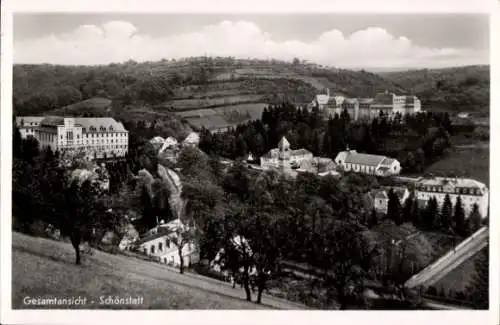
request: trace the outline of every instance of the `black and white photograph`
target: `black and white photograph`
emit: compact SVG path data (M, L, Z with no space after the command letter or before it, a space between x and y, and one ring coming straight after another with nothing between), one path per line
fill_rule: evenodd
M320 7L314 12L130 12L115 11L91 12L13 12L9 20L12 26L10 80L1 80L12 85L8 99L2 91L2 145L3 161L8 150L9 162L2 161L2 188L8 184L8 197L2 191L2 206L8 200L9 215L2 214L2 226L8 227L9 241L2 237L2 249L8 249L9 293L11 311L232 310L330 311L334 314L352 311L486 311L496 308L490 283L492 245L490 241L490 204L494 180L490 176L490 68L491 20L490 12L322 12Z

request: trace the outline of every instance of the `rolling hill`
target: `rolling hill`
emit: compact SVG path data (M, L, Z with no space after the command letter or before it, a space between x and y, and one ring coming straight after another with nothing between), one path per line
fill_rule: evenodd
M132 61L101 66L14 65L14 111L19 115L50 113L82 114L87 111L110 115L132 112L137 116L159 118L172 117L172 113L187 122L193 121L194 126L204 125L210 127L241 122L258 117L266 104L281 102L287 100L299 105L307 104L313 99L315 94L329 88L331 93L355 97L372 97L378 92L387 90L402 94L414 93L422 99L424 109L436 109L478 111L483 112L487 111L489 100L489 67L470 67L435 70L404 71L376 74L362 70L353 71L297 62L292 63L274 60L238 60L228 57L198 57L179 60L167 60L139 63ZM197 111L202 115L186 117L184 112Z
M363 71L353 71L321 67L313 64L290 63L273 60L236 60L232 58L207 58L203 57L178 60L164 60L157 62L138 63L131 61L121 64L113 64L101 66L15 65L13 73L14 85L14 110L17 115L60 114L82 114L88 112L107 115L133 111L137 115L162 117L172 115L166 114L213 108L217 113L216 123L206 119L208 124L234 123L256 118L261 114L264 105L287 100L302 105L310 102L317 92L330 88L331 92L352 96L373 96L376 92L388 89L402 94L406 90L379 75ZM241 117L235 119L233 112L237 112ZM196 124L202 123L198 115Z
M420 98L422 102L422 106L427 110L442 110L454 112L466 111L474 113L478 116L489 116L490 78L490 70L489 66L467 66L465 67L460 67L441 69L428 69L380 73L380 75L406 89Z
M12 305L14 309L39 308L105 309L306 309L305 306L265 294L261 305L246 301L244 291L238 288L233 289L230 284L188 272L182 275L176 270L168 266L121 255L115 255L95 250L93 256L85 256L81 266L74 265L74 252L71 244L33 237L13 232L12 245ZM34 306L23 304L23 298L28 297L87 297L86 304L67 306ZM100 297L144 297L141 304L124 304L120 305L100 304Z

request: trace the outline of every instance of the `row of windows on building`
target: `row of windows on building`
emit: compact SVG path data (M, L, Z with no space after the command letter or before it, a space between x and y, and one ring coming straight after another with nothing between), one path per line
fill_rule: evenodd
M90 133L88 134L83 134L82 137L85 138L104 137L108 138L109 137L115 138L116 137L125 137L127 133L108 133L98 134ZM73 133L72 131L68 131L66 134L67 139L73 139ZM79 133L78 135L77 133L77 139L81 138L80 137ZM61 139L63 139L63 135L60 135Z
M103 127L105 126L100 126L99 129L101 132L105 132L107 131L112 132L113 130L113 126L109 126L109 128ZM89 132L97 132L97 128L94 126L90 126L89 128ZM87 130L86 128L82 128L83 132L87 132Z
M165 249L169 249L173 248L170 241L168 239L165 241L165 245L164 247L163 242L159 242L158 245L158 252L163 252L165 246ZM150 254L155 254L156 252L156 244L155 246L154 244L150 246ZM187 245L190 250L194 249L193 248L193 244L190 243ZM144 247L143 250L144 253L147 254L147 247Z
M361 165L348 163L346 164L346 168L354 169L358 169L361 171L372 173L374 173L376 167L372 166Z
M123 149L127 148L127 145L109 145L105 146L80 146L77 148L86 149L96 149L100 150L119 149ZM71 145L62 145L59 147L63 148L67 147L68 148L75 148L75 146Z
M89 141L84 140L83 139L81 143L85 145L86 144L107 144L122 143L126 143L126 141L125 140L119 141L117 138L116 141L113 139L109 140L87 140ZM68 138L67 141L71 142L74 140ZM78 144L80 143L78 139L76 142Z
M445 193L461 194L472 195L482 195L482 193L480 189L476 188L465 188L457 187L452 191L444 191L443 187L439 186L422 186L418 188L419 191L426 192L435 192L440 193L438 192Z
M480 201L480 198L476 197L470 197L464 196L466 197L461 197L461 199L463 203L470 202L478 202L479 199ZM430 193L420 193L419 197L426 199L430 199L431 197L435 197L435 195Z

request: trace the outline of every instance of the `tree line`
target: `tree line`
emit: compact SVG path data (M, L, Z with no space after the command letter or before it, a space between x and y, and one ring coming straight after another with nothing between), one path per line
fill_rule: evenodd
M80 178L71 173L72 169L68 170L65 165L61 164L61 153L52 151L51 148L40 150L37 141L32 137L22 139L17 128L14 128L13 141L12 202L13 228L19 231L35 234L43 233L46 229L38 229L34 227L42 222L47 225L49 224L60 231L61 235L69 238L75 250L76 264L81 264L80 245L83 241L94 242L96 238L101 238L104 232L114 229L118 222L119 216L108 210L109 197L100 184L87 178Z
M329 157L334 159L339 152L349 148L365 153L386 155L399 160L405 172L422 172L425 168L441 157L451 145L450 134L454 130L448 113L420 113L413 115L406 115L396 114L392 119L381 112L377 118L370 121L353 121L345 109L340 115L336 114L325 121L321 112L315 106L311 111L306 108L298 108L293 104L285 102L278 105L271 105L263 110L261 119L242 124L224 133L211 134L207 129L201 129L200 148L205 152L234 159L245 157L249 153L260 156L275 147L282 136L286 136L294 149L303 148L307 149L317 156Z
M421 206L413 193L401 204L400 199L393 189L390 189L388 193L388 205L386 217L398 224L410 222L418 228L424 230L437 231L460 237L466 237L478 230L482 225L486 223L479 212L478 204L474 204L473 208L467 217L463 207L462 198L458 196L454 206L448 193L440 207L435 196L428 200L425 207ZM372 211L371 225L378 223L378 217L376 211Z

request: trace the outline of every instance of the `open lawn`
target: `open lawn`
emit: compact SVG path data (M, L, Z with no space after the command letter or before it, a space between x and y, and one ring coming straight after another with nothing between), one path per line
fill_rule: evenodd
M458 147L452 149L449 154L427 168L425 172L427 173L446 174L455 173L457 176L468 177L472 178L489 185L489 148L469 148Z
M264 103L251 103L247 104L241 104L224 106L211 109L202 109L190 111L178 112L174 114L186 119L190 123L196 127L204 127L208 129L223 127L230 125L234 127L238 124L249 120L253 120L261 118L263 110L267 105ZM237 112L241 118L236 122L232 121L230 117L232 112Z
M456 292L461 292L465 291L470 284L473 278L476 273L475 266L475 262L479 253L474 256L468 259L433 285L439 291L442 287L447 293L450 289Z
M216 107L228 105L233 105L237 104L244 103L254 102L262 100L263 95L237 95L233 96L229 96L213 98L205 99L180 99L167 102L161 105L167 107L174 107L174 109L178 111L193 110L203 108Z
M80 114L84 112L88 113L92 113L97 115L101 115L105 114L110 110L112 102L110 99L99 97L94 97L70 105L47 112L47 114L60 115L66 115Z
M231 284L189 273L181 275L174 269L167 266L120 255L114 255L95 250L94 255L86 256L80 266L74 265L74 252L70 244L41 238L37 238L14 232L12 248L12 305L14 309L36 307L23 305L23 297L51 297L66 298L78 296L87 297L87 304L79 306L57 306L57 308L104 309L264 309L272 308L283 309L303 309L302 305L265 295L263 297L263 305L258 305L244 300L244 291L239 288L232 289ZM144 303L139 305L102 305L98 304L100 296L137 297L144 297ZM37 308L50 308L50 306Z

